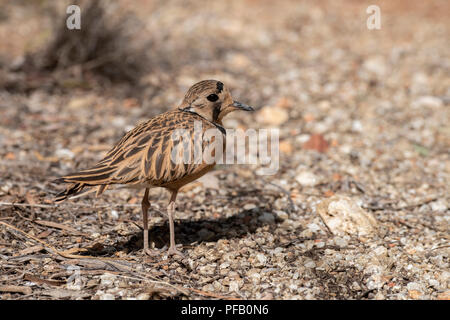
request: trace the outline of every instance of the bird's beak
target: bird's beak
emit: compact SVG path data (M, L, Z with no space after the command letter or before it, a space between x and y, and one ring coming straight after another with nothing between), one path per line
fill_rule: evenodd
M234 101L232 105L237 109L247 111L254 111L254 109L252 107L242 103L235 101Z

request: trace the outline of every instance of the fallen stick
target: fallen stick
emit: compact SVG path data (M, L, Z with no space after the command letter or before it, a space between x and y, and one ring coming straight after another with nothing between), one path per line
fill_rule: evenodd
M34 276L30 274L25 274L23 278L24 280L34 282L32 283L41 284L45 284L55 286L60 286L65 284L67 282L58 280L52 280L42 279L38 277Z
M67 226L66 225L50 221L42 220L33 220L34 223L44 226L64 230L74 235L78 235L88 237L90 237L90 235L79 231L71 227Z
M29 287L21 286L7 285L3 285L1 286L0 287L0 292L19 293L26 295L28 295L32 293L32 289Z

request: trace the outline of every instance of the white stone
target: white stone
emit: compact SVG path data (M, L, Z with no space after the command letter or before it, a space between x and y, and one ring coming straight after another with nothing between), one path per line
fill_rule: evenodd
M362 123L358 120L356 120L352 122L352 131L357 132L361 132L363 131L363 127Z
M307 225L307 227L310 231L311 229L311 232L315 233L321 230L320 226L315 223L311 223Z
M261 280L261 275L258 273L254 272L249 275L250 279L251 278L253 283L258 284Z
M445 200L446 199L440 199L438 200L430 203L430 205L432 210L438 212L444 212L448 209L448 205Z
M375 255L379 256L383 256L387 255L387 250L384 246L380 246L376 248L372 251L376 254Z
M306 171L304 171L302 172L296 176L296 181L301 185L305 187L311 187L315 186L318 182L318 179L316 175L315 176L312 172Z
M295 139L297 143L303 144L307 142L310 138L310 135L308 134L299 134Z
M238 292L239 288L239 282L237 281L231 281L229 284L229 292Z
M114 275L107 273L100 276L101 284L107 286L109 286L113 284L116 277Z
M257 207L256 206L256 205L252 203L248 203L244 205L243 208L243 209L249 211L247 210L251 210Z
M439 281L438 281L434 279L430 279L428 282L430 286L437 288L440 288L440 285Z
M278 247L274 249L273 248L272 252L274 255L278 255L284 251L285 250L281 247Z
M337 246L342 247L346 247L348 244L348 242L344 239L340 237L336 237L334 240L334 242Z
M112 209L110 213L111 217L115 220L117 220L119 217L118 211L113 209Z
M261 265L266 265L267 261L267 257L265 255L261 254L257 254L256 259L257 257L257 259Z
M137 300L149 300L150 298L149 294L147 293L143 293L139 294L137 297L136 296Z
M289 215L285 212L280 210L276 210L275 212L280 219L285 220L289 218Z
M64 149L60 149L56 150L55 154L58 158L69 159L73 159L75 155L74 154L71 150L63 148Z
M115 300L115 296L114 295L109 293L106 293L100 296L100 300Z
M382 76L386 74L388 70L388 68L385 62L385 59L381 56L372 56L374 57L370 57L364 61L363 66L366 70L379 76Z
M316 247L319 248L323 248L325 246L325 242L321 241L321 242L316 243Z
M411 282L407 284L407 289L410 290L422 291L423 289L421 285L415 282Z

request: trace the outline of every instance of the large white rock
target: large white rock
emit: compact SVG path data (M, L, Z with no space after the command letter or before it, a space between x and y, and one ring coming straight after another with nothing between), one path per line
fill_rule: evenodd
M367 236L376 234L378 230L378 224L376 220L372 215L361 208L355 201L348 197L340 196L334 196L325 200L318 204L317 208L317 212L332 233L339 236L343 236L347 234L358 236Z

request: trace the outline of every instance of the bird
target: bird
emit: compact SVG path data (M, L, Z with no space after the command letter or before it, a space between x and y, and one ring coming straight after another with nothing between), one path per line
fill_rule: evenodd
M173 154L177 154L181 139L175 140L176 132L184 132L192 142L196 137L196 125L200 124L201 134L211 129L218 131L223 141L219 148L225 149L226 130L223 126L222 120L229 113L240 110L245 111L255 111L249 105L233 100L230 91L220 80L203 80L191 86L178 106L141 123L125 134L97 164L90 168L60 177L54 182L67 184L65 190L56 196L55 203L89 192L95 192L98 197L111 185L124 185L131 188L145 189L141 205L143 225L143 253L152 256L159 254L161 250L150 250L148 243L148 211L150 207L149 196L149 188L160 187L164 188L170 192L170 199L167 208L167 214L169 222L170 244L167 252L169 256L175 255L184 256L176 247L174 226L175 204L176 198L180 188L202 176L214 168L216 161L206 161L202 158L198 161L193 161L192 151L182 162L178 156L174 162ZM200 143L203 152L208 144L206 139ZM182 152L187 151L181 148Z

